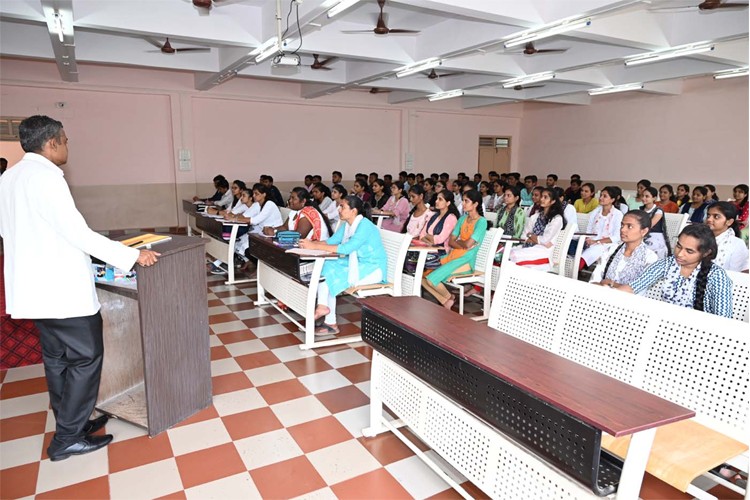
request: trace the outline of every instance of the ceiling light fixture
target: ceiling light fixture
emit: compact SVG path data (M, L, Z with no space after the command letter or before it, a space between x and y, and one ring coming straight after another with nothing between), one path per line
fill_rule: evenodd
M431 58L396 69L396 77L399 78L417 73L423 71L427 70L432 69L442 64L442 60L438 58Z
M518 85L525 85L550 80L556 77L555 72L544 72L542 73L533 74L502 81L500 82L503 84L503 88L510 88L514 87Z
M55 29L57 33L60 43L64 43L64 34L62 18L59 12L55 12L54 23Z
M433 94L427 96L429 101L435 101L457 97L464 96L464 89L456 89L454 90L446 91Z
M631 83L621 85L606 87L592 89L588 91L588 94L593 96L598 95L614 93L637 90L640 90L644 88L644 83Z
M328 10L327 15L328 18L331 18L347 9L360 1L358 0L343 0L338 3Z
M278 38L276 37L272 37L248 54L250 56L255 56L255 62L259 63L281 51L280 48L277 44Z
M214 83L214 85L222 84L223 83L235 77L239 73L235 70L233 70L225 73L219 76Z
M697 54L708 52L714 50L714 45L710 44L692 44L690 45L684 46L664 51L654 52L637 56L624 61L625 66L631 66L650 63L652 62Z
M733 78L737 77L748 76L748 72L749 72L748 68L739 68L736 69L721 71L714 73L713 77L715 80Z
M546 27L527 31L515 37L508 40L504 43L505 48L509 48L556 35L572 31L590 26L591 20L587 18L580 20L569 20Z

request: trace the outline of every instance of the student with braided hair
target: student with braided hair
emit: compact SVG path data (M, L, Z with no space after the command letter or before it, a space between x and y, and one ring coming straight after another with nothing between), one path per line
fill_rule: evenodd
M664 211L656 205L658 191L653 187L648 187L643 190L641 194L641 199L644 203L640 209L649 215L651 219L651 227L647 243L650 248L656 253L659 258L663 258L671 254L671 249L667 238Z
M620 226L620 239L622 243L616 247L612 246L609 252L605 254L599 259L599 263L589 282L607 286L617 284L631 284L649 266L659 259L656 253L650 249L644 240L649 233L651 222L649 214L641 210L633 210L624 216Z
M660 300L679 306L703 311L720 316L731 318L733 302L731 281L724 270L713 262L717 254L717 243L711 230L706 224L693 224L684 228L680 234L672 256L660 260L651 265L634 281L629 285L610 285L615 288L632 293L641 294L659 281Z

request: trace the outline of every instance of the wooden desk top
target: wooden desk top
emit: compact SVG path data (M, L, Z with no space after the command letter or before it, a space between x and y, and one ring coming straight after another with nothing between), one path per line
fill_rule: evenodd
M362 307L402 327L417 336L471 363L485 371L527 392L581 420L616 437L626 435L693 417L695 412L670 402L506 334L500 332L418 297L372 297L361 301Z

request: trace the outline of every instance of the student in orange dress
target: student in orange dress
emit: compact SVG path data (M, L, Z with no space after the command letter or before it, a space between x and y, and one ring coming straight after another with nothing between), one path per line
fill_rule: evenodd
M659 201L656 202L656 205L660 208L666 213L679 213L679 208L676 202L678 200L674 194L673 187L669 184L664 184L659 189Z

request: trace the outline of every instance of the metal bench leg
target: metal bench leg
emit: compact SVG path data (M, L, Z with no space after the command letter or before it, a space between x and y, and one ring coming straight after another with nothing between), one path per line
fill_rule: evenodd
M378 351L373 351L373 355L371 363L370 396L369 417L370 415L370 426L362 430L364 437L373 437L386 431L387 430L382 422L383 416L383 403L381 394L383 362L382 356Z
M638 432L632 435L626 458L624 462L617 494L617 500L638 500L640 491L656 429L652 428L644 431Z

